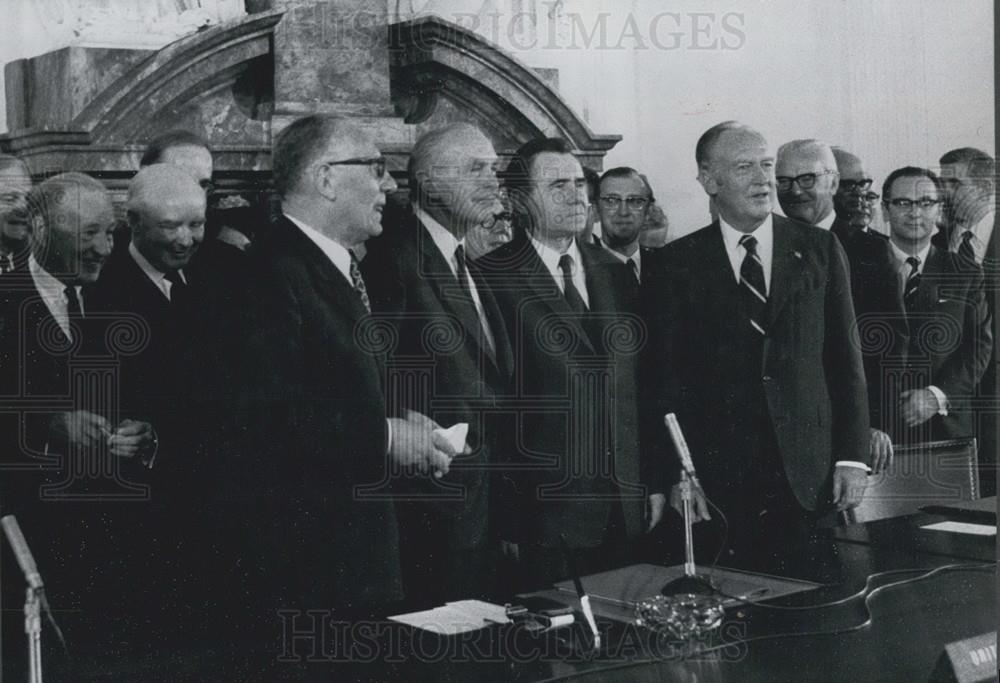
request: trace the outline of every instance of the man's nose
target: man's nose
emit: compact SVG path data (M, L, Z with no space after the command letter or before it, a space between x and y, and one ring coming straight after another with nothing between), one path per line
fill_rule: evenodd
M380 190L384 193L388 193L396 190L398 186L397 184L388 171L385 171L381 180L380 181Z

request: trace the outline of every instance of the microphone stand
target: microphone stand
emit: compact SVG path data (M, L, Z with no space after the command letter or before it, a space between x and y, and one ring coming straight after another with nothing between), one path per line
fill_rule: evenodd
M29 586L26 590L26 598L24 607L25 621L25 632L28 637L29 675L29 683L42 683L41 634L41 601L38 589Z

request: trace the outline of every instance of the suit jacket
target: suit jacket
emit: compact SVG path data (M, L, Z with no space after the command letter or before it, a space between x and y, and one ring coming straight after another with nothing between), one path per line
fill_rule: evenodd
M219 494L230 504L245 504L251 517L241 522L252 546L244 550L257 555L266 568L261 578L261 604L295 607L319 605L342 608L385 603L401 597L396 516L388 485L386 405L383 393L383 329L368 316L356 292L328 258L299 228L283 216L274 227L274 233L257 252L254 327L248 331L245 403L241 408L247 438L243 446L225 454L228 476Z
M488 285L473 263L469 268L494 339L495 353L484 340L477 316L459 299L456 278L428 231L412 214L399 229L388 228L382 236L367 243L368 250L362 266L375 318L393 326L397 342L387 354L388 386L396 390L387 397L389 414L400 415L408 408L429 416L444 427L463 422L470 424L468 439L472 454L456 457L447 476L440 480L421 475L411 478L402 474L396 484L401 498L419 498L437 519L451 520L447 526L452 545L469 548L485 540L489 515L489 470L501 446L498 430L498 397L504 394L513 367L511 348L497 303Z
M558 286L526 235L519 230L512 241L478 260L500 305L514 350L514 371L511 399L516 421L507 469L505 473L508 531L513 540L556 547L563 532L572 548L601 545L613 503L623 505L626 534L631 537L642 533L645 498L651 493L664 491L656 466L642 460L638 446L637 359L644 340L641 321L628 311L623 292L628 291L627 272L622 264L596 246L579 242L589 297L589 311L582 316L573 314Z
M932 246L926 259L914 303L907 315L910 340L904 388L919 388L931 384L941 389L952 404L947 416L935 415L930 422L910 430L897 427L897 438L908 441L944 439L975 435L971 409L967 402L986 369L992 352L993 342L990 317L985 297L983 272L957 255Z
M909 343L909 331L903 306L897 273L886 236L870 231L852 231L838 217L831 229L841 242L850 265L851 291L858 327L868 392L870 419L872 427L888 430L892 407L883 401L889 390L885 380L890 367L906 354Z
M116 392L117 335L112 325L90 306L90 292L84 287L83 305L88 317L67 337L53 317L34 284L27 269L20 278L5 280L0 291L0 392L3 409L0 419L0 514L15 514L34 554L54 609L77 610L99 617L142 604L141 589L159 584L159 564L151 568L143 555L150 473L140 463L110 455L105 446L87 450L71 446L49 429L50 420L58 414L82 409L102 415L115 425L124 417L133 417L120 409ZM10 555L6 555L4 578L5 600L11 599L11 583L17 586L9 605L23 600L23 582ZM144 579L130 592L121 590L123 578L142 572Z
M664 413L675 412L688 441L699 476L709 494L744 485L755 469L746 444L771 443L759 438L763 423L772 428L783 469L798 502L807 510L819 510L830 498L828 480L836 460L868 461L868 415L866 389L850 292L846 258L836 238L826 231L774 215L773 257L765 336L761 352L747 353L746 331L751 325L740 301L740 293L717 222L669 244L644 276L645 305L650 332L648 371L649 385L647 431L651 450L675 463L663 424Z

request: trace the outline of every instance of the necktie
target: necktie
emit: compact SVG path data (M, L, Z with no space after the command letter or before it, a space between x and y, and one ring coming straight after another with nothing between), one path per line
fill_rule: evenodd
M350 266L349 270L353 288L368 313L371 313L371 307L369 298L365 284L360 271L358 260L353 251L350 251Z
M751 235L743 235L738 243L745 248L746 254L742 262L740 270L740 286L741 296L752 327L761 335L766 335L765 320L767 304L766 287L762 263L756 251L757 239Z
M14 266L12 258L10 254L0 254L0 274L4 274L14 271Z
M184 300L187 289L187 286L183 279L179 271L170 271L164 275L164 279L171 283L169 298L172 304L178 304Z
M958 255L972 263L976 262L974 245L973 247L972 240L974 236L971 230L965 230L962 235L960 244L958 248Z
M64 289L64 293L67 299L67 309L70 332L70 337L74 337L82 334L82 323L84 316L80 300L75 286L68 286Z
M573 282L572 275L573 258L568 254L563 254L560 259L558 264L563 273L564 287L563 292L566 300L572 310L576 313L584 313L587 309L582 297Z
M906 308L908 312L916 301L916 295L920 282L920 272L919 274L920 259L913 256L906 258L906 262L911 268L904 285L903 296L905 309Z
M627 262L628 267L631 273L634 278L636 284L640 284L640 279L639 268L637 263L634 258L629 258Z

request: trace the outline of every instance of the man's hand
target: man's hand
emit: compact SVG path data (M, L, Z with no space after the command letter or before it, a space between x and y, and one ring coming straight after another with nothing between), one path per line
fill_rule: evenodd
M49 423L49 432L51 437L63 440L72 445L85 448L92 448L107 441L112 431L112 427L108 420L97 414L82 410L60 413L52 418Z
M848 466L839 466L834 468L833 477L833 501L839 512L855 507L861 503L867 483L867 472L861 468Z
M659 524L662 519L664 510L666 503L666 498L665 494L659 493L655 493L648 496L647 501L647 516L648 522L647 533Z
M407 411L406 418L389 418L393 434L389 455L399 464L405 467L412 467L423 473L433 473L437 477L447 474L451 459L457 454L446 440L433 434L433 430L441 428L436 422L419 413Z
M886 469L891 465L893 456L893 447L890 437L884 432L872 427L870 439L870 454L873 472L878 473Z
M693 523L704 521L711 520L706 500L704 494L700 488L692 486L692 496L691 517ZM680 483L673 485L670 494L670 501L671 505L679 514L683 516L683 502Z
M151 423L127 419L122 421L108 440L111 454L120 457L132 458L137 456L150 457L155 449L156 443L155 433Z
M663 246L668 243L669 227L669 223L667 218L660 206L654 202L648 209L646 219L639 233L639 242L641 247L652 248L658 248Z
M940 408L937 398L929 389L923 389L903 391L900 397L900 406L902 418L909 427L914 427L925 422L939 412Z

